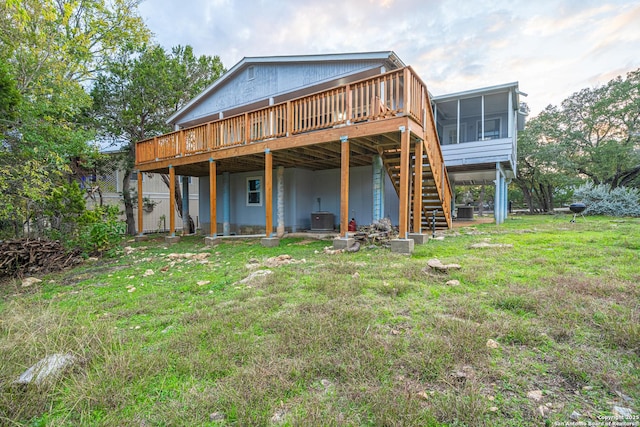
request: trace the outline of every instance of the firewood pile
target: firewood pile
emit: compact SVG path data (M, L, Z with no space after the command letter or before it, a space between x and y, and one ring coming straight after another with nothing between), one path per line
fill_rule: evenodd
M0 277L4 276L15 277L22 277L26 274L32 274L45 273L64 269L82 262L79 250L67 251L64 249L59 241L55 241L23 239L0 242Z
M378 221L374 221L371 225L359 227L353 236L356 241L363 245L369 245L384 246L388 244L390 240L398 238L398 232L397 228L393 227L390 218L384 218Z

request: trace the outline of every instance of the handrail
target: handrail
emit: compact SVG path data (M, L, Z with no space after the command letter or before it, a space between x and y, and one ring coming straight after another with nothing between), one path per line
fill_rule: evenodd
M328 128L349 123L372 120L406 114L422 125L422 106L418 95L423 89L423 83L410 68L406 67L331 89L319 92L267 107L230 117L212 121L136 142L136 163L138 164L210 151L235 145L249 144L254 142ZM405 102L405 92L409 95L410 102ZM405 82L407 74L411 81Z

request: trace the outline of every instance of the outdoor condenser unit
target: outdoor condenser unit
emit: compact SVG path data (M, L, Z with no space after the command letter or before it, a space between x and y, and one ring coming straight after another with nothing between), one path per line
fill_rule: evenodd
M334 214L329 212L311 212L311 231L332 231L334 228Z

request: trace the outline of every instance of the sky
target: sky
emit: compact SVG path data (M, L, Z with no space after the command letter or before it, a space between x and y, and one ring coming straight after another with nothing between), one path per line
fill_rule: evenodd
M138 10L158 42L167 49L177 45L191 45L197 55L218 55L228 70L244 57L364 52L392 50L420 76L434 96L518 81L520 91L529 95L520 99L529 105L533 117L549 105L558 105L566 98L583 88L596 87L640 67L640 0L510 0L231 0L144 0Z

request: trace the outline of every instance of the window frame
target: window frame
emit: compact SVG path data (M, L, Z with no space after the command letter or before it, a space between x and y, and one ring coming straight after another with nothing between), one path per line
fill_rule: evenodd
M263 195L262 188L263 176L252 176L246 178L246 196L245 201L247 207L261 207L263 204ZM251 181L258 181L258 190L251 190ZM259 202L251 202L250 197L253 194L258 194Z

